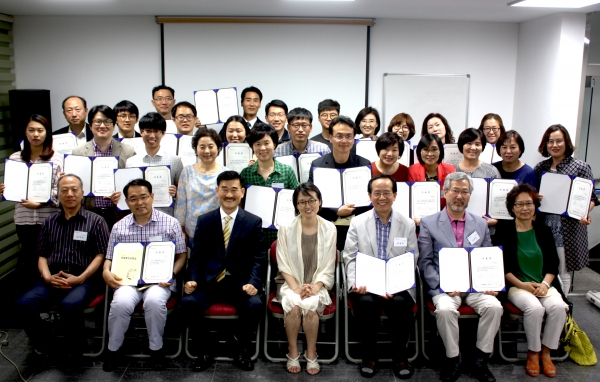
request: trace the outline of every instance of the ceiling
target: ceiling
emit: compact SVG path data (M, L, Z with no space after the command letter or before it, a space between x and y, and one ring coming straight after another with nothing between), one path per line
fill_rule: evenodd
M506 4L512 0L356 0L352 2L326 1L327 2L282 0L1 0L0 5L0 13L16 16L30 15L43 16L138 16L142 15L163 16L268 16L378 18L485 21L500 22L521 22L559 12L571 12L586 13L600 10L600 4L578 9L558 9L510 7Z

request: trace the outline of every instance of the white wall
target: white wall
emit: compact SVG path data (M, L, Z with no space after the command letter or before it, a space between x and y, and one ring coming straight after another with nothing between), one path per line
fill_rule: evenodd
M586 14L568 13L560 13L521 23L519 29L519 45L516 83L514 99L514 112L513 125L522 135L526 143L526 151L522 159L533 166L543 158L536 151L544 131L551 125L559 123L566 127L575 142L576 137L583 59L584 39Z
M383 73L426 74L470 74L470 101L468 117L468 125L477 128L483 115L491 112L499 114L508 128L512 128L513 108L518 42L518 23L457 22L441 21L377 19L376 23L371 30L371 58L369 104L377 108L381 108L383 91ZM410 110L394 110L387 113L409 112ZM423 121L414 121L419 131ZM456 138L462 129L453 129Z
M121 100L127 99L135 103L142 113L154 110L150 104L152 88L160 83L160 29L152 17L38 17L16 16L14 26L14 34L16 85L18 89L49 89L51 93L51 106L53 128L57 129L67 124L62 114L61 104L64 98L73 94L82 96L88 101L88 107L99 104L106 104L112 107Z

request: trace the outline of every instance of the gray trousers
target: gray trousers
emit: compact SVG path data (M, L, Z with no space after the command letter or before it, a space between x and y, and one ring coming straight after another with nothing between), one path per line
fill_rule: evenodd
M149 348L152 350L160 350L163 345L163 336L167 315L166 303L170 297L172 291L168 288L164 288L157 285L154 285L142 291L137 291L135 287L129 286L122 286L115 290L110 309L108 320L108 328L109 336L108 349L112 351L117 351L123 344L125 333L129 327L131 316L136 306L143 300L144 315L148 333L149 341Z
M436 317L437 327L446 349L446 356L452 358L459 355L459 332L458 319L459 315L458 310L462 302L474 309L480 317L478 327L476 347L485 353L492 353L495 336L499 328L501 317L503 313L503 307L496 297L480 293L472 293L468 294L464 293L451 297L445 292L433 297L433 302L436 308Z
M557 349L566 318L566 306L561 296L553 296L540 298L530 293L520 293L510 297L510 301L524 313L524 327L527 339L528 346L528 350L536 352L540 352L542 344L550 349ZM544 315L546 315L546 321L542 341L540 338L542 323L544 319Z

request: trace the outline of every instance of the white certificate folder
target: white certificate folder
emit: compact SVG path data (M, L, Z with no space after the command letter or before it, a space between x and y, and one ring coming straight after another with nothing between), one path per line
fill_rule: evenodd
M114 243L113 260L112 258L111 272L115 274L122 279L122 284L133 286L149 284L157 284L161 282L173 282L173 272L175 252L175 242L170 241L166 242L147 242L125 243Z
M20 202L24 199L40 203L50 203L53 179L53 166L52 162L40 163L30 163L6 159L5 158L4 177L5 190L2 196L3 200Z
M365 286L368 292L383 296L387 294L393 294L416 287L415 274L414 252L411 251L399 256L384 260L359 252L356 253L355 282L355 288Z
M591 196L594 191L594 181L576 176L545 172L542 175L539 193L543 196L539 210L543 212L558 214L574 218L578 220L588 215Z
M397 194L396 199L393 204L393 209L408 217L421 219L422 218L431 215L440 211L440 187L439 182L397 182Z
M297 178L300 183L304 183L308 181L309 177L309 171L312 166L312 161L322 156L322 153L317 153L296 154L276 157L274 158L279 162L290 166L294 172Z
M230 116L239 114L239 111L237 101L237 90L234 86L230 88L226 88L194 91L194 98L197 110L198 110L198 117L203 124L213 124L224 123Z
M473 178L474 189L473 189L467 210L468 211L478 216L486 215L491 218L496 219L510 220L514 219L510 215L506 207L506 195L518 184L516 180L506 179Z
M455 291L469 293L475 293L487 291L506 291L505 284L505 276L503 262L503 255L502 246L494 247L454 248L439 248L438 255L439 263L440 285L440 292L445 292L450 293Z
M171 172L170 165L160 166L135 167L123 169L114 169L114 181L117 191L122 193L117 206L118 210L128 210L129 208L125 202L125 197L123 191L124 186L128 184L131 180L138 179L143 179L148 181L152 184L154 197L153 207L173 207L173 199L169 193L169 187L171 184Z
M286 225L294 219L295 215L295 211L292 199L294 190L259 186L249 185L246 191L245 210L262 218L262 228L277 229L282 225Z
M371 202L367 190L368 183L371 178L371 166L363 166L353 168L337 169L313 167L313 179L314 183L321 191L323 198L323 208L339 208L346 204L353 204L357 207L371 206Z
M70 154L64 154L64 170L65 174L74 174L80 177L83 184L84 196L110 196L116 190L113 176L114 170L118 168L118 156L112 157L96 157L78 156Z

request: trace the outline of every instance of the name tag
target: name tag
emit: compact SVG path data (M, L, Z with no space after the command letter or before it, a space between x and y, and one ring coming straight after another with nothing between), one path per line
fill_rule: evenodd
M147 239L151 242L162 242L162 236L152 236Z
M270 187L277 188L284 188L284 183L272 183L272 186Z
M395 239L394 237L394 246L397 247L403 247L407 246L407 238L400 238L396 237Z
M477 242L480 238L477 232L473 232L467 239L471 245L472 245Z
M87 241L87 237L88 233L87 232L79 231L74 231L73 241L74 240L83 241Z

